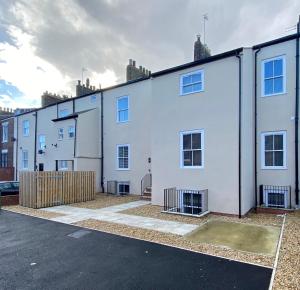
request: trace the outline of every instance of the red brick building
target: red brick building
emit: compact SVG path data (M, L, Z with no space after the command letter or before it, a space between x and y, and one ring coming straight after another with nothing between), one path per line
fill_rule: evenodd
M14 180L14 166L13 161L14 139L14 121L13 112L11 117L7 117L1 120L0 121L0 181L5 181Z

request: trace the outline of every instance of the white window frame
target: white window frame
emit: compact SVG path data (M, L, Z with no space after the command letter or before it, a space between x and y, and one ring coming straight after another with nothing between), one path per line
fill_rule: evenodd
M116 119L117 123L125 123L129 122L130 116L130 99L128 95L124 95L124 96L117 97L116 102L116 109L117 107L116 114ZM127 109L128 113L128 119L124 121L120 121L119 118L119 113L120 111L124 111L125 110L120 110L118 104L119 100L127 98L128 105Z
M2 143L7 143L8 141L8 131L9 127L7 126L9 126L8 122L4 122L3 124L2 122Z
M74 139L75 137L75 127L76 126L72 125L68 127L68 138L70 139ZM73 136L70 136L70 133L73 133ZM72 132L71 130L72 128Z
M67 171L69 170L68 165L68 160L58 160L57 163L58 161L57 168L58 166L58 171ZM65 166L59 166L62 165L63 162Z
M182 131L180 133L180 168L185 169L203 169L204 167L204 149L205 151L204 144L204 129L194 129L196 130ZM184 166L183 153L183 136L186 135L190 134L194 134L196 133L200 133L201 135L201 157L202 165L200 166Z
M40 134L39 137L39 148L40 150L44 150L46 147L46 138L45 134ZM44 137L44 146L41 146L42 142L41 141L41 137Z
M28 150L22 150L22 169L24 170L28 170L29 166L29 161ZM27 155L27 159L24 159L24 153L28 154ZM25 168L25 161L27 161L27 165Z
M180 75L180 95L182 96L196 93L203 92L204 90L204 86L205 82L204 77L204 70L202 69L194 71L184 74ZM192 91L194 92L183 93L183 78L192 75L197 74L200 73L201 75L201 80L202 86L200 90ZM196 83L192 83L188 85L195 84Z
M267 97L285 94L286 92L286 60L285 55L280 55L282 56L279 56L262 60L261 65L261 97ZM283 70L283 92L278 93L266 94L265 93L265 63L272 61L276 61L274 60L282 60Z
M59 112L59 118L63 118L69 115L70 115L69 112L70 111L66 108L62 109L60 109Z
M286 131L272 131L268 132L262 132L261 135L261 169L272 170L278 170L287 169L287 154L286 135ZM265 137L268 136L272 136L275 135L282 135L283 137L283 166L266 166L265 163Z
M3 149L1 150L1 154L0 163L1 161L0 167L3 168L7 168L8 166L8 149ZM5 154L6 154L6 166L2 166L3 164L2 155Z
M125 171L130 170L130 144L117 144L116 161L116 166L117 170ZM124 147L127 146L128 148L128 167L126 168L120 168L119 165L119 149L120 147Z
M28 137L30 134L30 127L29 120L23 120L22 124L23 130L23 135L24 137ZM24 126L27 124L29 126Z
M64 128L58 128L58 140L60 140L60 141L64 139Z

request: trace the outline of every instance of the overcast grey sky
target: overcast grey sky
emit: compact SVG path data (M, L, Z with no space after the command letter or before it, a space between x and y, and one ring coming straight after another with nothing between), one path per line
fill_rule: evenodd
M296 24L300 10L300 0L200 0L111 0L32 0L24 1L0 0L0 105L15 106L26 106L37 105L41 93L46 90L58 93L74 94L75 81L81 78L81 67L89 69L84 75L91 78L91 84L106 86L125 81L125 68L129 58L135 59L138 64L154 71L192 61L193 57L193 45L196 34L203 34L203 24L202 15L207 12L209 20L206 24L206 41L213 54L219 53L242 46L248 46L296 32L285 30Z

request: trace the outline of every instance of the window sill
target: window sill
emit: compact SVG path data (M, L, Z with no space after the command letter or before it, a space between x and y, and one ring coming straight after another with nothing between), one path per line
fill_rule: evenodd
M288 168L286 166L282 167L277 167L272 166L268 167L261 167L261 170L287 170Z
M121 124L128 123L130 121L128 120L126 121L117 121L117 124Z
M115 170L120 171L128 171L131 169L129 168L118 168Z
M204 169L204 166L182 166L179 168L184 169Z
M262 98L276 96L278 96L286 94L286 92L281 92L283 93L277 93L265 95L261 95Z
M188 93L180 93L179 97L180 96L184 96L198 93L204 92L204 90L198 90L200 91L196 91Z

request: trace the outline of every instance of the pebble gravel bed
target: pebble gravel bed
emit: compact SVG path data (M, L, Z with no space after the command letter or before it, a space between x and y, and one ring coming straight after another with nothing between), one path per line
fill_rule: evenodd
M63 216L65 215L63 214L51 212L47 212L42 210L29 208L17 205L15 206L9 206L1 207L5 210L6 210L18 213L25 214L31 216L49 219L58 217Z

